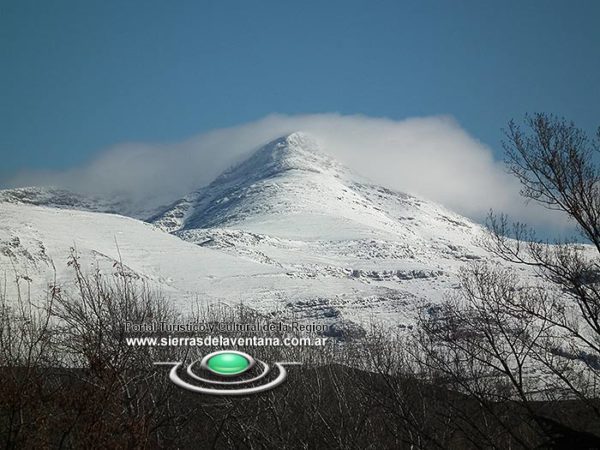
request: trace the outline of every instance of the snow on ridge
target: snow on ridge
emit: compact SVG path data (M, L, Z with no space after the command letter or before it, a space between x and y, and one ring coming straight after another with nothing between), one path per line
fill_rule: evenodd
M23 187L0 190L0 203L20 204L62 209L107 213L130 217L143 220L156 214L156 209L163 210L164 206L156 208L142 208L135 202L118 195L114 195L110 197L72 192L66 189L52 186L28 186Z
M325 153L319 146L316 140L306 133L300 132L294 132L271 141L260 148L244 161L227 170L212 183L218 184L234 179L243 178L247 180L265 178L290 170L295 170L338 175L349 171L339 163Z
M438 205L411 196L369 183L327 155L312 137L302 132L295 132L274 140L260 148L244 161L226 171L207 186L187 195L150 221L168 232L216 227L226 227L296 239L320 239L322 234L326 239L359 239L376 235L383 238L413 237L429 228L432 220L443 228L452 222L463 225L464 231L469 232L478 226ZM425 223L423 217L429 217L429 223Z
M226 171L209 184L185 196L148 221L155 226L135 220L97 212L83 213L72 209L100 211L112 204L107 200L95 202L70 193L43 189L0 191L0 264L30 273L41 271L37 279L43 288L43 274L49 258L63 265L69 248L75 242L85 255L86 264L103 264L109 271L115 257L114 240L116 236L125 258L125 264L141 276L160 286L177 300L198 296L232 302L243 302L262 311L291 311L305 318L335 321L343 319L358 321L374 316L398 324L410 324L419 304L437 302L456 286L458 270L463 264L489 256L474 242L483 232L481 227L439 205L368 182L346 168L328 155L310 135L295 132L269 142L240 163Z

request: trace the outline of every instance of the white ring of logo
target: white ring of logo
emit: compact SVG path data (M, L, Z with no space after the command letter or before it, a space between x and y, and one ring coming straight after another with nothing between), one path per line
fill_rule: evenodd
M202 358L202 360L196 360L192 362L187 366L186 373L192 378L203 383L217 385L238 385L246 384L258 381L264 378L270 371L270 366L266 363L260 360L256 360L248 354L242 352L225 350L214 352ZM199 361L201 368L210 370L207 365L210 358L221 353L234 353L244 357L248 360L250 364L247 369L252 368L257 361L263 368L262 372L258 375L252 378L246 380L228 381L222 381L205 379L194 373L193 368ZM229 396L248 395L267 391L276 387L284 382L287 377L287 372L284 366L291 365L302 365L298 362L277 362L273 364L278 370L278 376L271 381L265 384L246 388L242 387L235 389L222 389L218 388L197 386L187 382L180 377L178 373L183 364L182 362L155 362L154 365L171 365L172 367L169 373L169 377L172 382L178 386L189 391L204 394Z

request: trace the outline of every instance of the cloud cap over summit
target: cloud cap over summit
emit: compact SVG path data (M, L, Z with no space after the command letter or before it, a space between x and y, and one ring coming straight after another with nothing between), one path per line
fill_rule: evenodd
M7 187L34 185L43 186L56 186L78 192L106 195L118 195L140 204L140 209L170 202L212 181L228 168L245 160L266 143L298 131L316 142L323 151L354 171L381 185L436 201L475 220L482 220L491 208L511 214L516 219L545 228L564 228L567 220L558 214L533 205L527 206L519 195L519 183L506 173L501 162L494 160L491 150L470 135L450 116L415 118L398 121L388 119L334 114L295 115L271 115L254 122L204 133L183 142L170 144L126 143L107 149L87 164L62 171L31 171L18 174L3 184Z

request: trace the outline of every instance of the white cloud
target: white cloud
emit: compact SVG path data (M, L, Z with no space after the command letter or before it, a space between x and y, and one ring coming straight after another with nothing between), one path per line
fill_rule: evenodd
M180 143L162 144L129 143L115 146L100 153L97 158L82 167L60 172L24 172L10 180L9 186L50 185L63 187L80 192L104 194L124 194L140 204L164 204L210 182L223 170L266 142L289 132L302 131L309 133L321 143L324 150L359 173L383 185L430 199L477 220L484 218L490 208L508 213L515 218L546 229L565 229L567 222L563 216L534 205L526 205L520 196L518 182L506 173L501 162L495 160L490 149L469 135L451 117L436 117L416 118L399 121L361 116L344 116L336 114L314 114L297 116L271 115L255 122L205 133Z

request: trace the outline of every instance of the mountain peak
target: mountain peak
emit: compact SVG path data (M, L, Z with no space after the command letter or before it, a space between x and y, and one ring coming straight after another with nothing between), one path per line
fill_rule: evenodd
M174 204L168 210L150 219L168 232L184 228L200 228L215 225L231 224L250 216L278 210L282 212L292 209L302 209L307 199L302 200L299 196L317 199L314 203L319 203L322 197L331 186L339 186L341 181L351 177L351 172L321 150L316 140L311 136L302 132L293 132L272 140L252 153L248 158L224 172L208 185L190 194Z
M294 132L278 138L268 143L259 149L250 159L256 156L267 164L272 163L278 166L279 169L300 169L298 170L306 169L309 162L318 163L325 159L330 160L321 150L316 140L311 136L302 132Z
M291 145L300 145L298 146L307 145L316 145L316 140L309 134L305 132L301 131L295 131L288 134L275 139L275 141L282 140L286 142Z
M270 143L277 143L288 149L289 151L293 151L297 150L302 151L320 151L319 146L315 138L308 134L301 131L297 131L280 137Z
M354 239L398 237L406 238L418 234L433 222L443 224L462 224L462 218L450 219L451 213L407 195L371 183L349 170L321 151L316 140L306 133L295 132L280 137L263 146L242 162L225 172L208 185L186 196L152 219L152 223L169 232L182 232L210 228L228 228L292 239L337 239L350 236ZM423 218L418 230L410 225L419 218Z
M234 179L242 178L246 180L268 178L280 173L288 171L301 171L332 174L336 176L346 171L344 167L321 150L316 140L306 133L297 131L280 137L269 142L257 150L247 159L223 173L212 183L220 183Z

